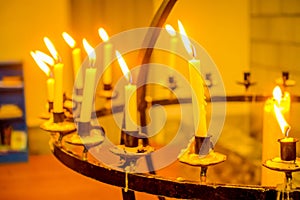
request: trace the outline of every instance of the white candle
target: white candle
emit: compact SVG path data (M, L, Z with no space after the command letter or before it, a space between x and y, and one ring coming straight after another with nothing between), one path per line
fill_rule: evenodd
M83 96L81 110L80 117L80 121L83 122L89 122L91 118L91 116L93 105L94 92L95 86L96 68L87 68L85 71L85 79L83 91Z
M205 106L206 108L206 103L204 94L204 90L203 81L200 72L197 70L200 70L200 60L195 59L189 60L189 68L190 82L193 90L196 96L192 95L193 114L194 120L195 135L199 137L206 137L207 135L206 115L206 111Z
M103 28L99 28L98 31L99 35L104 42L104 48L103 62L104 70L106 71L104 71L102 79L104 85L111 85L112 83L112 69L110 65L107 65L111 59L112 53L112 47L113 47L111 43L109 43L109 37L107 33Z
M94 64L96 60L96 54L94 50L88 43L86 39L83 39L83 44L89 58L89 63L90 67L85 70L85 76L83 92L83 96L81 108L80 117L80 121L83 122L89 122L91 118L91 114L93 109L93 106L94 92L95 86L96 68L94 68Z
M136 89L136 85L130 84L129 82L129 84L125 86L125 129L131 131L136 131L137 129L137 123L136 125L137 119L137 100Z
M72 51L73 70L74 74L75 87L78 89L82 89L83 87L83 77L82 73L77 73L80 72L81 62L81 49L79 48L74 48Z
M54 93L54 97L53 112L56 113L62 113L63 111L63 69L64 65L62 63L58 63L54 65L54 87L55 85Z
M50 78L47 79L47 86L48 100L49 102L53 102L54 98L54 79L50 77Z
M129 84L125 86L125 101L124 106L125 120L125 129L130 131L134 131L138 130L137 121L137 104L136 89L136 85L132 84L131 81L132 79L131 74L124 59L118 51L116 51L116 55L120 66L124 75L129 82Z

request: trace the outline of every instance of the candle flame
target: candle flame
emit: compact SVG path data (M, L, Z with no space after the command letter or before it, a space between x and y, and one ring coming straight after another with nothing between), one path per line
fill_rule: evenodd
M103 28L99 28L98 31L100 38L105 42L109 40L109 37L107 33Z
M76 44L75 40L66 32L63 32L62 35L67 44L72 48L74 48Z
M36 56L40 58L39 59L48 64L51 66L55 65L54 64L54 59L48 55L43 52L42 52L38 50L36 51L35 52Z
M48 37L44 37L44 41L50 53L55 60L58 61L58 54L53 44Z
M193 45L192 45L190 41L182 24L180 20L178 20L178 24L180 35L181 33L181 38L183 42L184 46L188 53L194 57L195 57L195 49Z
M127 65L124 59L120 53L118 52L120 51L116 51L116 55L118 60L118 62L125 77L131 84L132 80L131 74Z
M279 124L280 128L282 132L285 136L288 136L288 134L291 128L289 124L286 121L279 108L275 103L274 106L274 110L276 117L277 121Z
M50 75L50 71L49 67L45 64L37 54L32 51L30 53L33 58L41 70L48 76Z
M279 86L276 86L273 90L273 97L277 102L279 106L282 99L282 92Z
M96 58L96 54L94 48L89 44L85 38L83 40L83 45L85 50L88 55L91 66L93 66L95 62Z
M165 27L166 31L173 37L176 36L176 32L174 28L169 24L166 24Z

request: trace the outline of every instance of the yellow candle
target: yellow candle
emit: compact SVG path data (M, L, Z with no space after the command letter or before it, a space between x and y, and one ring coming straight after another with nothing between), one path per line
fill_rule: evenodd
M125 86L125 129L131 131L136 131L137 129L137 123L136 125L137 119L137 104L136 89L136 85L130 84L129 84Z
M176 52L176 51L178 40L176 36L176 32L172 26L168 24L167 23L165 27L168 33L169 33L171 37L170 44L170 50L172 51L171 54L169 61L171 67L175 67L176 55L174 52Z
M82 108L81 106L80 121L83 122L89 122L91 118L91 116L93 105L94 92L95 86L96 68L89 68L85 70L85 79L83 91Z
M193 111L194 120L195 136L202 137L206 137L207 135L206 114L206 103L204 93L204 87L202 78L200 72L200 60L196 59L195 60L196 51L194 47L191 43L189 39L181 22L178 19L178 24L179 30L181 34L181 38L185 47L187 51L193 58L194 59L189 60L189 68L190 80L191 86L195 95L192 95L192 99Z
M47 86L48 100L49 102L53 102L54 98L54 79L50 77L51 78L48 78L47 82Z
M55 85L54 93L54 97L53 112L56 113L62 113L63 111L63 69L64 65L62 63L58 63L54 65L54 87Z
M83 87L83 82L82 78L83 78L81 73L78 73L80 69L81 65L81 49L77 47L76 48L76 43L75 41L68 33L64 32L63 31L62 35L67 44L73 49L72 52L73 69L74 77L74 82L76 79L75 87L78 89L82 89Z
M82 80L83 78L82 73L78 73L80 69L81 65L81 49L79 48L74 48L72 51L73 70L74 74L75 87L78 89L82 89L83 87L83 80Z
M128 68L126 63L121 54L117 51L116 50L116 55L120 66L125 77L130 83L129 84L125 86L125 101L124 106L125 120L125 129L130 131L134 131L138 130L137 121L137 104L136 89L136 85L132 84L131 83L132 79L131 74Z
M103 28L99 28L98 31L99 35L104 42L104 50L103 61L104 71L105 69L103 76L103 84L106 85L111 85L112 81L112 70L110 65L108 65L110 60L111 60L112 52L112 45L113 44L109 43L109 37L107 33Z
M111 85L112 83L112 69L110 65L108 65L106 66L111 59L112 51L112 44L111 44L107 42L105 42L104 49L104 57L103 62L105 69L103 76L103 84L107 85Z
M190 60L189 61L189 71L191 86L195 95L192 95L193 114L194 120L195 135L199 137L206 137L207 135L206 115L206 111L205 106L206 108L206 103L204 94L204 90L203 81L200 72L197 70L200 70L200 60L194 59Z

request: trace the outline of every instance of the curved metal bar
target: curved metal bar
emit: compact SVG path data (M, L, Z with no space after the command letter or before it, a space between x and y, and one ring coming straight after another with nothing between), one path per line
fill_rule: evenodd
M202 184L200 182L196 182L185 180L176 180L170 179L156 175L147 174L128 173L128 186L129 190L134 191L144 192L155 195L177 198L188 199L216 199L227 200L235 199L254 200L258 199L263 200L276 199L276 188L272 187L254 186L229 185L221 184L212 184L208 183ZM53 143L54 147L53 153L57 159L69 168L81 174L107 184L124 188L125 186L125 171L120 171L98 164L84 161L77 156L70 153ZM293 194L295 199L300 199L300 190L295 190Z

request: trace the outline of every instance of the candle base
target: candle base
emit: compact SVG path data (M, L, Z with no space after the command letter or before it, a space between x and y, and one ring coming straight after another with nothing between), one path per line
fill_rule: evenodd
M211 136L203 137L195 136L195 141L194 146L195 154L197 154L201 156L203 156L207 155L212 147L213 147L211 142L210 140Z
M104 127L99 126L95 126L91 125L90 121L88 122L78 122L77 127L77 132L79 136L84 137L89 136L91 135L91 131L94 130L98 130L102 132L104 135L105 133L105 132L103 128Z
M59 123L64 122L65 117L64 112L57 113L53 112L53 122L55 123Z
M127 147L137 147L139 145L138 142L139 138L138 137L138 132L139 134L138 130L136 131L130 131L122 129L121 134L121 145L124 144L126 148Z
M298 141L298 139L292 138L281 138L283 139L278 139L278 141L280 144L280 154L281 160L286 161L292 161L296 160L296 144Z
M175 79L174 76L170 75L168 78L169 87L171 90L175 90L177 88L177 84Z

